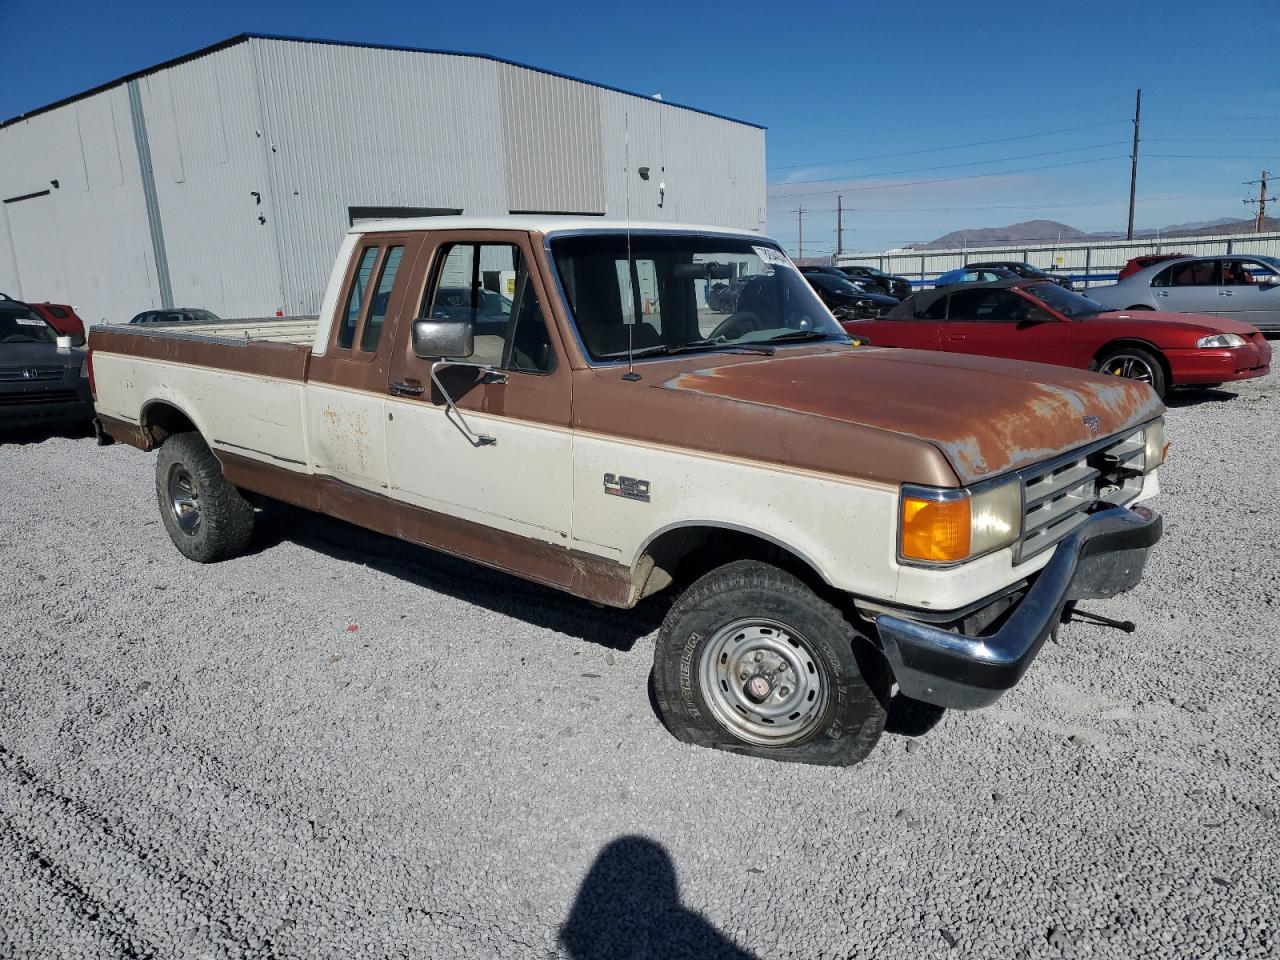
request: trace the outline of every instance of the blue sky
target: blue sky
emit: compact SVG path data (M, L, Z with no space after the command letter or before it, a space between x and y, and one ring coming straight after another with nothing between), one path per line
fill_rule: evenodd
M774 3L507 3L257 2L171 3L0 0L0 30L8 51L0 61L0 118L13 115L239 32L256 31L484 52L757 122L768 127L769 231L795 250L795 208L804 205L807 255L833 249L835 195L844 193L847 249L880 249L962 228L1000 225L1027 219L1056 219L1085 230L1124 228L1134 89L1144 88L1138 228L1250 214L1241 201L1263 167L1280 173L1280 73L1273 29L1280 20L1280 3L1270 0L1231 10L1187 2L1039 4L865 3L791 5Z

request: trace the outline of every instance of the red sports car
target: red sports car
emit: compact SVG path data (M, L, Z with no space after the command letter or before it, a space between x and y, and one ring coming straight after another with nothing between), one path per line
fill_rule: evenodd
M848 321L842 325L849 334L875 346L914 348L1000 357L1092 369L1147 382L1162 398L1170 387L1186 385L1208 386L1266 375L1270 369L1272 347L1254 326L1221 317L1178 313L1113 311L1086 297L1045 281L1011 279L989 283L960 285L919 292L879 319Z

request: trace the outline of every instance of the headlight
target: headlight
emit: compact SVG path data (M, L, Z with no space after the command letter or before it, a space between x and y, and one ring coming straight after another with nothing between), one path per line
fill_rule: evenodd
M1246 342L1243 337L1235 334L1227 333L1202 337L1196 341L1196 347L1201 348L1231 348L1244 346Z
M1160 418L1153 421L1144 428L1144 444L1143 473L1149 473L1153 471L1163 463L1165 454L1166 446L1164 438L1164 419Z
M972 489L943 489L904 485L902 489L900 520L900 559L909 562L946 564L968 560L1014 543L1021 534L1022 508L1021 482L1014 479L993 484L984 484Z

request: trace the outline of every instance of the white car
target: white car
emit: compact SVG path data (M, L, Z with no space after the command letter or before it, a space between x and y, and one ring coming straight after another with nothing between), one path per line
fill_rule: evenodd
M1113 285L1089 288L1089 297L1109 307L1122 310L1154 310L1217 315L1242 321L1268 332L1280 332L1280 259L1266 256L1234 255L1221 257L1188 257L1154 264Z

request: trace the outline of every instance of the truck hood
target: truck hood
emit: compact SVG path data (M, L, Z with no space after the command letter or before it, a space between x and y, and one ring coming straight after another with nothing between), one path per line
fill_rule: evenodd
M927 351L864 348L832 352L707 365L678 374L662 384L668 390L719 398L752 409L784 410L915 438L939 448L962 483L967 484L1040 462L1098 439L1129 430L1159 414L1164 408L1150 387L1132 381L1050 365Z

